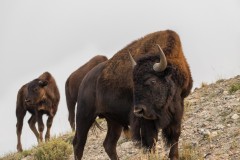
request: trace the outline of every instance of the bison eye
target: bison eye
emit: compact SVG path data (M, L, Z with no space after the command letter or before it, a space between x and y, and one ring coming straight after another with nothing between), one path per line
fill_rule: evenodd
M36 92L38 91L38 88L35 88L33 89L35 93Z
M156 84L156 80L151 80L151 84L154 85Z
M152 86L156 84L158 82L154 79L148 79L145 83L146 86Z

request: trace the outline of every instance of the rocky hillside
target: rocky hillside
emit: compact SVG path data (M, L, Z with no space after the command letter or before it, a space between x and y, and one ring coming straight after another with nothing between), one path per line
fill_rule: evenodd
M234 160L240 159L240 84L240 76L235 77L227 80L222 79L212 84L202 84L201 88L196 88L192 93L185 101L185 111L182 128L182 132L180 142L180 155L182 160L194 160L201 159L216 160L220 159L227 160L227 159ZM147 159L152 160L167 159L167 155L170 149L164 147L164 143L160 140L157 145L157 153L153 154L144 152L144 149L135 147L133 143L122 136L118 142L117 150L120 159L127 160L143 160ZM107 160L108 158L107 154L106 154L102 145L106 133L106 125L105 121L99 121L100 124L105 130L101 131L98 129L92 129L89 133L87 144L86 143L83 160ZM31 152L30 152L21 157L26 160L31 159L39 159ZM72 160L74 156L72 154L67 158L61 158ZM72 133L71 136L64 139L72 139ZM10 156L1 159L11 159ZM159 135L159 139L161 139L161 135Z

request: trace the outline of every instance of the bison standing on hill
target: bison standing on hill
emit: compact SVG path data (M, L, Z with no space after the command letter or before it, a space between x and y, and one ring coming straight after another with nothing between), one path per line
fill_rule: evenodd
M20 90L18 91L16 107L17 125L16 123L17 133L17 150L22 152L21 136L24 117L27 111L32 114L32 115L28 121L28 123L31 129L35 135L38 141L38 142L43 140L43 136L44 124L42 118L43 114L47 114L48 115L47 124L47 131L45 136L45 140L48 140L50 137L50 130L52 125L53 119L57 111L58 105L60 98L59 90L58 89L55 81L51 74L49 72L45 72L36 79L22 86ZM37 121L38 123L38 127L39 133L37 130L35 125Z
M107 60L107 57L99 55L97 55L91 59L86 63L71 74L68 78L65 84L65 90L67 105L69 113L69 115L68 119L71 126L72 130L75 130L75 106L77 101L78 93L78 89L85 75L94 67L98 64Z
M83 154L84 147L89 129L97 116L101 117L106 119L108 128L107 134L103 144L106 151L111 160L115 160L119 159L116 150L116 145L121 133L122 129L130 124L132 131L133 140L141 141L143 145L149 149L153 148L158 137L158 129L162 129L163 136L166 140L167 144L171 147L169 157L171 160L179 158L178 151L178 142L181 130L181 123L184 107L184 98L189 94L192 87L192 80L189 67L183 53L179 36L173 31L167 30L153 33L133 42L117 53L113 57L107 61L98 65L94 68L86 75L79 88L76 122L76 132L73 143L75 159L81 159ZM131 52L133 58L127 53ZM163 48L163 50L159 46Z

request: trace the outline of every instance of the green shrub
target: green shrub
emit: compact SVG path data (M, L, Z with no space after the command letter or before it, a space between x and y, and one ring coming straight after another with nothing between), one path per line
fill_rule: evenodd
M237 91L238 90L240 90L240 83L236 83L236 84L231 85L229 91L230 95L231 94Z

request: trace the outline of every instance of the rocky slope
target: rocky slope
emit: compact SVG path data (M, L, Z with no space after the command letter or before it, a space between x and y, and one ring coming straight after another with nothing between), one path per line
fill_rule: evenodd
M180 149L181 159L207 159L211 160L222 159L226 160L227 159L236 160L240 159L240 89L233 89L234 84L240 86L240 75L227 80L219 80L215 83L208 85L203 83L201 88L196 88L192 93L185 101L185 111L182 128L182 132L180 142ZM118 143L117 149L119 157L122 159L166 159L169 149L165 148L163 142L159 140L157 147L158 152L154 155L143 153L143 149L135 147L132 142L121 137ZM89 131L88 141L85 147L84 156L84 160L103 160L108 159L103 147L102 144L106 134L106 131L100 131L98 129L96 133ZM106 128L105 122L102 122L102 127ZM158 136L161 140L161 135Z

